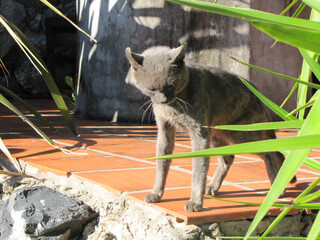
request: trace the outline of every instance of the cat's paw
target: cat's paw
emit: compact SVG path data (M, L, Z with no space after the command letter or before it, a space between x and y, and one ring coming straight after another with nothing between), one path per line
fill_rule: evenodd
M202 204L190 201L189 201L185 203L184 207L186 211L193 212L199 212L202 208Z
M206 186L205 194L208 195L216 195L218 193L218 189L220 189L216 187L209 184L209 185Z
M159 195L152 193L148 193L145 197L145 199L144 197L145 202L151 203L155 203L160 201L161 197Z

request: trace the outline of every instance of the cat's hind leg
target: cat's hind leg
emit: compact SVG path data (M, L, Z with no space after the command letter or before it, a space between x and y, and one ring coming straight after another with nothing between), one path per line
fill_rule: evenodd
M154 187L152 192L147 194L144 198L146 202L151 203L159 202L164 192L165 186L166 181L170 166L171 162L171 159L164 160L156 160L156 174ZM159 156L167 155L172 153L174 148L175 132L175 127L166 122L163 122L159 120L157 122L158 129L157 146L157 151L156 155Z
M269 153L262 153L258 154L265 162L270 182L273 183L273 182L285 159L284 155L282 153L278 152L271 152ZM269 131L263 131L262 134L262 138L263 140L272 139L276 139L276 136L274 131ZM295 175L291 180L290 183L293 183L297 181L297 179Z
M227 156L219 156L218 159L219 164L218 167L215 172L211 181L206 187L206 194L210 195L214 195L217 194L219 189L229 170L234 160L234 156L233 155L229 155Z
M218 156L218 167L215 172L210 182L206 187L206 191L204 192L208 195L213 195L217 194L219 189L229 170L234 160L234 156L232 155L229 155L225 156ZM212 140L211 147L219 147L228 145L225 140L224 136L221 132L215 131L214 135Z

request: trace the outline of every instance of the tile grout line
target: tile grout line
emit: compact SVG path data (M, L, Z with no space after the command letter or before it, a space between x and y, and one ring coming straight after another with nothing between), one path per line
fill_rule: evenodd
M101 172L106 172L119 171L123 171L138 170L151 169L155 169L155 167L153 166L151 167L142 167L130 168L126 168L110 169L103 169L91 170L75 171L71 171L72 175L74 173L84 173Z

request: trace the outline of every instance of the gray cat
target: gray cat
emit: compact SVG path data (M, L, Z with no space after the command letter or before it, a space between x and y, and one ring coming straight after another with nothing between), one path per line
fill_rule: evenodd
M251 141L270 139L276 138L274 131L257 131L249 132L225 131L202 127L230 124L246 124L269 121L263 104L259 100L241 81L237 76L220 70L207 68L199 66L186 65L184 61L186 44L174 49L161 46L149 48L140 55L132 52L130 48L126 48L126 55L131 65L133 76L133 84L144 94L151 97L155 117L158 129L157 146L157 157L173 153L176 128L183 128L189 132L193 151ZM209 157L194 158L192 163L193 167L191 199L184 205L187 211L200 211L203 205L203 195L217 193L234 159L234 156L218 156L219 165L210 183L206 186L207 175L209 166ZM151 203L159 202L164 192L166 180L170 165L171 159L156 161L156 177L153 191L145 196L145 201ZM257 154L264 160L269 178L272 184L284 160L284 156L278 152ZM296 180L295 176L292 181Z

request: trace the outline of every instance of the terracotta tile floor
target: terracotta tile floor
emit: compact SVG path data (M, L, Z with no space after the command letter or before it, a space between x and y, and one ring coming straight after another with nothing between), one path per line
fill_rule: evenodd
M74 137L70 131L64 126L64 122L51 101L47 100L31 100L31 104L37 107L58 130L60 134L56 133L44 126L31 116L30 118L61 146L70 150L75 154L66 154L52 147L40 138L36 134L29 126L3 106L0 107L0 122L1 126L0 135L8 148L16 158L38 168L43 171L49 171L66 177L73 175L82 180L86 180L100 185L117 195L125 194L127 198L143 201L144 195L152 189L155 173L155 161L145 159L154 156L156 141L156 127L127 124L116 125L103 121L75 120L79 137ZM191 164L191 159L178 159L173 161L172 168L169 173L166 190L161 202L153 205L162 209L168 214L173 216L179 221L183 221L187 224L201 224L205 223L253 218L257 210L257 207L225 202L207 198L204 201L204 210L195 214L187 212L182 208L190 196ZM237 156L233 165L220 191L219 198L253 202L262 202L265 194L270 187L266 172L262 161L254 155L247 154ZM306 186L319 177L318 173L304 166L297 172L298 180L297 184L288 186L288 190L285 199L290 200L301 192ZM177 137L175 152L183 152L190 151L190 140L184 133L179 133ZM277 132L278 137L294 136L296 132L290 130ZM217 167L216 157L212 157L210 166L209 178ZM309 156L320 160L320 149L314 149ZM280 209L272 208L268 215L275 215L279 213ZM298 212L293 210L292 214Z

